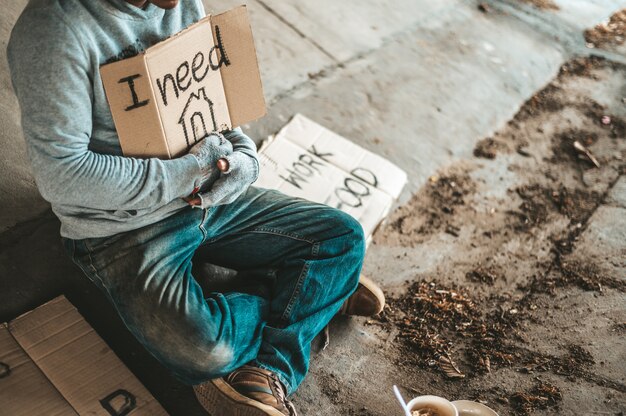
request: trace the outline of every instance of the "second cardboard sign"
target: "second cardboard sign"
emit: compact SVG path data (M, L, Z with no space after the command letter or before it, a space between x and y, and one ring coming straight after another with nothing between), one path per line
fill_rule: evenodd
M298 114L282 129L276 137L266 142L259 153L261 172L255 186L279 190L286 194L329 205L347 212L360 222L368 239L388 213L393 203L399 196L407 180L406 173L388 160L365 149L329 130L302 115Z

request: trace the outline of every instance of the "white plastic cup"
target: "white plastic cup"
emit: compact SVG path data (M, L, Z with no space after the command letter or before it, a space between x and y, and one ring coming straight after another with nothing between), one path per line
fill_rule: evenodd
M457 408L448 400L438 396L426 395L417 397L412 400L406 405L410 412L429 408L434 410L441 416L459 416Z

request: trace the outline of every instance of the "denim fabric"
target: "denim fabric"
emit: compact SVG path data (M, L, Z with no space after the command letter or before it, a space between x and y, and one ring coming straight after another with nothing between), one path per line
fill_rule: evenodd
M65 246L74 261L108 297L129 329L149 352L186 384L196 384L224 375L248 363L276 372L292 394L308 371L311 342L337 312L345 300L357 288L365 247L362 228L354 218L334 208L287 196L277 191L251 188L232 204L202 209L186 208L159 222L136 230L107 237L78 240L64 239ZM193 258L237 270L256 279L268 279L270 286L269 297L263 297L238 291L223 293L205 293L192 275L192 256Z

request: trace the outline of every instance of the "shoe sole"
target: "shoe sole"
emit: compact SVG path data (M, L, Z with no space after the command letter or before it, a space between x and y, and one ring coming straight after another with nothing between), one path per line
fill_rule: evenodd
M193 387L194 392L199 402L211 416L285 416L283 413L269 406L241 395L222 379L215 379Z
M378 303L378 307L376 312L374 315L378 314L383 311L386 302L384 294L382 290L374 281L364 275L360 275L359 283L372 293L375 298L377 299Z
M339 314L350 316L362 316L369 317L377 315L383 311L385 304L385 298L384 294L378 285L374 281L363 275L361 275L359 281L360 288L356 290L361 290L361 287L365 289L373 296L376 301L375 310L365 312L356 310L352 306L348 301L346 301L339 312Z

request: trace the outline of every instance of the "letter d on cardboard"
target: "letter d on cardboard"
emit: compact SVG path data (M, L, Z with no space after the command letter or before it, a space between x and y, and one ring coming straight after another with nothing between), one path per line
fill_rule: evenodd
M224 13L207 17L168 39L153 46L137 56L102 66L100 72L123 152L125 156L171 158L185 154L191 146L211 132L231 129L264 116L266 110L255 48L246 7L241 6Z

